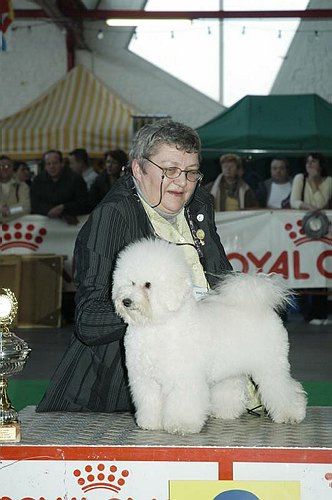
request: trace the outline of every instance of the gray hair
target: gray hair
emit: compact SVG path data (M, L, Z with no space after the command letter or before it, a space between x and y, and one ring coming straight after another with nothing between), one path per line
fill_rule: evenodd
M133 141L132 147L129 153L129 165L131 166L133 160L136 159L142 167L144 163L144 158L149 158L155 153L159 146L164 144L171 145L175 145L178 150L190 153L197 153L200 159L201 143L199 136L195 130L184 124L167 119L160 119L153 123L144 125L137 133Z

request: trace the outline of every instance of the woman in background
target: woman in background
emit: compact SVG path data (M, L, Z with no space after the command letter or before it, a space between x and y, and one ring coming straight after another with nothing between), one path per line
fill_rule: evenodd
M242 179L245 171L243 162L240 156L233 154L227 154L222 156L221 156L219 160L221 171L216 180L206 185L205 189L210 192L214 199L214 205L215 211L229 211L259 208L259 204L254 192L247 183Z
M332 177L327 175L327 170L326 161L323 155L319 153L311 153L306 156L305 172L297 174L294 178L292 188L290 200L291 208L313 212L329 208L332 196ZM326 289L317 289L315 294L301 295L301 308L305 320L311 324L316 325L326 325L332 323L328 318L328 298Z
M103 172L96 178L90 189L91 210L93 209L104 197L115 182L122 174L128 162L128 156L126 152L120 149L107 151L104 155L105 163L105 168Z
M306 172L297 174L294 178L292 187L290 203L292 208L297 209L303 209L311 211L314 211L328 208L331 201L332 193L332 177L327 175L326 159L319 153L311 153L306 156L305 171Z

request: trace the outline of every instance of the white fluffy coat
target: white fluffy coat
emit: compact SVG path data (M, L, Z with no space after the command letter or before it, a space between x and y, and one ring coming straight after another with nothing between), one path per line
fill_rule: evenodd
M257 383L263 405L274 422L301 422L306 416L306 397L301 384L290 376L288 334L275 310L288 301L288 291L285 284L269 276L258 274L253 276L242 273L229 273L216 290L198 303L193 296L191 274L181 248L160 240L142 240L127 246L118 258L113 278L113 298L116 310L128 325L125 337L126 361L131 392L136 410L136 420L139 427L152 430L165 430L171 433L187 434L200 432L209 416L224 419L238 418L246 410L248 375Z

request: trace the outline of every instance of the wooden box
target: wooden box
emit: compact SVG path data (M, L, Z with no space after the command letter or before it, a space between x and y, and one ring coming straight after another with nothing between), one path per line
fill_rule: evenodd
M63 257L58 255L42 254L29 254L25 255L2 255L0 258L0 288L10 288L15 294L18 300L18 313L14 326L23 327L61 327L61 321L62 287Z

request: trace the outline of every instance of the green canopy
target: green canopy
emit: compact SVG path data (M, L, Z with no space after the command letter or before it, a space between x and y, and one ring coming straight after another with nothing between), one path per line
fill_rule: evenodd
M281 153L289 155L302 155L308 152L320 152L327 155L332 155L332 104L317 95L286 95L246 96L218 116L197 129L202 142L203 158L213 158L228 152L248 154Z

